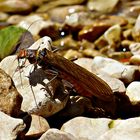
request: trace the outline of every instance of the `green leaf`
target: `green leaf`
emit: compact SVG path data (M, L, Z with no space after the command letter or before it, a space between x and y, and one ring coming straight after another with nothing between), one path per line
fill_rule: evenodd
M26 33L26 30L20 27L14 26L10 26L5 28L1 30L0 31L0 59L2 59L7 56L14 52L16 48L16 46L18 43L18 42L23 34L25 31Z

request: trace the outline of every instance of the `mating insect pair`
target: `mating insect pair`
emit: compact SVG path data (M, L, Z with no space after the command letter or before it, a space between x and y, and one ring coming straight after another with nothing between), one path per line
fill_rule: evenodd
M33 46L27 50L23 50L19 53L18 58L19 60L23 58L24 58L28 59L30 63L34 63L35 64L35 68L36 70L38 64L46 73L53 73L54 77L50 82L57 77L66 81L67 81L72 84L74 88L80 96L81 95L90 98L96 99L100 100L103 104L104 105L99 104L109 112L114 113L115 103L115 99L113 93L111 89L106 82L105 82L97 76L91 73L85 69L76 64L53 52L51 46L51 39L47 38L49 39L45 42L42 41L41 45L38 45L37 49L33 48ZM23 66L23 64L19 66ZM40 46L42 45L43 47Z

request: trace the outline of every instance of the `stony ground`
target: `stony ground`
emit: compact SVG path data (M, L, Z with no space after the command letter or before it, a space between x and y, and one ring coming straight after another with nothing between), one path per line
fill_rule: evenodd
M140 36L140 1L138 0L81 0L51 0L2 0L0 3L0 121L1 128L0 135L1 140L29 139L50 140L139 140L140 134L140 94ZM47 49L47 55L41 57L43 53L43 48ZM23 49L31 54L24 56Z

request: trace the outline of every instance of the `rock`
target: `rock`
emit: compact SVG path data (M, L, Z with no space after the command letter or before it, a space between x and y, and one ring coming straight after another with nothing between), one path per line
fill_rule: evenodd
M90 48L86 49L85 49L81 51L83 55L90 58L90 57L101 56L102 54L97 50Z
M120 45L121 39L121 29L120 25L115 25L111 27L104 33L104 36L110 46L116 46L117 49Z
M29 16L28 16L24 18L23 19L23 20L19 22L18 26L19 26L26 29L32 33L32 35L36 36L37 34L38 36L39 31L44 28L50 26L54 24L52 22L48 20L49 21L44 21L44 20L41 16L37 15L31 15Z
M77 12L73 13L68 16L67 17L65 20L65 24L71 26L69 27L76 28L77 26L78 30L80 27L80 29L85 25L89 25L93 24L93 22L89 16L89 14L87 12L83 11L79 12Z
M130 50L133 55L140 55L140 43L136 42L138 43L132 43L129 47Z
M121 43L122 50L125 52L125 51L129 50L129 46L133 43L135 42L128 40L122 40Z
M112 125L113 121L111 119L103 118L97 118L97 119L82 117L77 117L73 119L72 119L62 125L61 130L67 133L69 133L76 137L76 138L81 140L81 139L85 140L83 139L90 140L94 140L95 138L95 140L113 127L115 127L119 122L114 123L112 127Z
M105 81L111 88L113 92L125 93L126 89L125 90L125 86L123 82L116 78L114 78L106 74L101 74L103 75L98 75L101 79Z
M8 19L9 15L7 13L1 12L0 13L0 21L6 21Z
M105 16L101 16L99 19L95 20L97 23L103 23L107 25L110 25L110 27L114 25L118 25L117 24L121 26L124 26L128 24L128 20L127 22L126 18L125 18L121 16L120 16L116 15L118 16L113 15L109 16L111 15L103 15Z
M66 37L59 39L53 42L54 47L55 46L59 46L65 49L70 49L70 48L75 50L79 49L78 48L77 40L76 42L72 37L73 36L66 36Z
M127 88L126 90L126 94L129 98L131 102L135 104L140 103L140 93L139 95L140 88L140 82L139 81L135 81L131 83L130 83Z
M123 63L124 62L129 62L129 60L132 55L132 53L128 51L124 52L112 52L108 53L108 57L112 58L113 59L117 60ZM109 47L109 49L110 49L110 48Z
M18 15L12 15L8 18L7 22L11 24L17 24L24 19L24 16Z
M64 108L68 98L67 93L65 92L63 87L60 81L58 80L53 80L50 84L50 85L46 87L46 85L48 82L52 77L52 75L45 74L43 70L40 68L38 68L34 71L33 72L34 66L34 65L29 63L27 59L25 65L25 66L23 69L19 70L17 70L18 64L17 60L17 56L8 56L10 57L6 57L0 64L0 67L6 71L9 75L11 75L15 85L17 89L23 97L23 100L21 109L26 112L33 114L41 115L42 116L47 117L52 115ZM59 91L58 89L59 86Z
M114 128L108 131L99 137L97 140L139 140L140 136L139 130L140 128L140 117L135 117L137 118L132 118L125 120L121 121L121 123L120 123Z
M64 36L65 36L65 30L64 32L62 31L61 33L62 28L60 24L58 22L57 24L53 23L51 24L50 25L48 24L45 28L45 26L41 28L43 29L40 29L39 34L39 36L44 37L44 36L48 36L54 41L60 39Z
M86 8L84 6L80 5L75 5L73 6L63 6L57 7L48 11L48 13L51 19L52 20L56 22L62 23L67 19L65 18L69 18L67 17L72 14L73 13L74 13L82 11L86 11Z
M14 85L12 80L9 75L7 75L1 68L0 71L0 111L2 111L7 114L11 116L13 116L17 117L19 114L21 106L22 101L22 97L21 96L15 87L15 85Z
M133 38L136 42L140 42L140 14L137 19L134 27L133 30L132 34Z
M113 91L113 92L117 92L124 93L125 91L125 87L123 83L123 81L122 83L119 79L115 78L112 77L107 74L99 74L101 75L97 75L102 79L110 86ZM74 61L74 62L84 68L91 72L92 72L92 63L93 59L87 58L80 58Z
M110 76L115 78L120 79L125 83L129 83L133 81L139 77L136 75L139 75L139 70L138 66L126 65L123 64L115 60L108 58L98 56L93 59L92 68L92 72L98 74L106 74L110 75Z
M53 1L49 1L48 3L44 4L38 8L37 12L44 12L49 11L49 10L59 6L66 5L77 5L82 3L86 1L84 0L69 0L65 1L61 0L57 0Z
M5 12L16 13L21 12L19 13L23 12L22 13L26 12L26 13L30 11L32 7L31 6L31 5L26 2L25 2L21 0L11 0L13 1L9 0L5 0L0 2L0 6L1 12Z
M140 55L135 55L130 58L130 63L136 65L140 65Z
M123 37L126 39L128 39L132 38L132 29L130 28L128 29L123 31ZM129 41L131 40L127 40Z
M26 116L23 118L24 122L27 122L28 124L26 125L29 125L29 122L30 122L30 127L28 131L25 135L26 138L32 138L30 137L34 138L32 137L37 138L40 136L44 133L50 128L48 123L45 118L42 117L37 115L32 115L29 117L30 116ZM31 119L31 123L30 121L27 120Z
M89 10L94 11L94 10L100 12L107 13L112 11L115 7L119 1L120 0L110 0L106 1L102 0L90 0L87 2L87 6Z
M73 62L84 68L91 72L92 72L92 63L93 59L89 58L80 58L76 60Z
M15 140L19 135L25 128L26 127L22 119L16 119L9 116L2 112L0 112L0 121L1 119L0 124L1 128L0 135L0 139L3 140Z
M80 140L78 139L71 134L64 132L54 128L53 128L51 129L50 129L45 133L41 136L39 140Z
M64 57L71 60L77 58L82 57L82 54L79 52L75 50L69 49L64 55Z
M83 28L79 33L78 35L78 39L81 40L85 39L91 42L95 41L95 40L101 36L110 26L110 25L102 23L96 23L98 24L94 23L93 25L88 25ZM96 31L96 35L95 33Z

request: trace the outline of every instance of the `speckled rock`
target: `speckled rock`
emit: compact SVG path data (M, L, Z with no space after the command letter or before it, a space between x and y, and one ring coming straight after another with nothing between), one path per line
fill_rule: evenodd
M23 121L22 119L16 119L9 116L2 112L0 112L0 125L1 129L0 134L0 139L3 140L16 140L17 136L24 130L26 126Z
M18 116L18 115L20 111L22 101L22 97L21 96L17 90L10 76L7 74L1 69L0 70L0 111L2 111L11 116Z
M41 136L39 140L80 140L78 139L71 134L70 134L66 132L64 132L60 130L53 128L51 129L50 129Z

